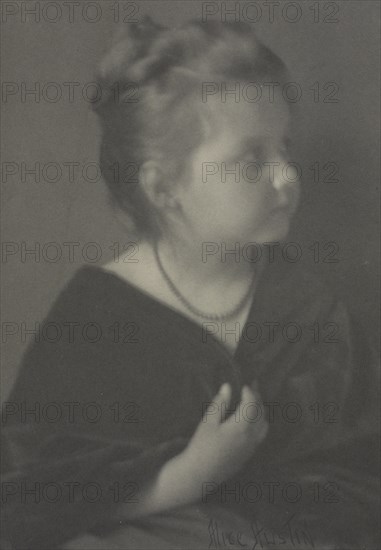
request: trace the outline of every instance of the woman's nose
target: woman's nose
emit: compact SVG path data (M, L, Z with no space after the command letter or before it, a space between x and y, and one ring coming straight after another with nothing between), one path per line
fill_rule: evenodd
M300 191L300 180L301 176L299 167L293 162L280 162L277 171L275 171L272 185L277 195L280 206L289 206L293 210L295 209L299 201Z
M300 167L294 162L289 162L281 161L274 171L273 183L273 187L279 192L292 188L299 187L301 175L300 171Z

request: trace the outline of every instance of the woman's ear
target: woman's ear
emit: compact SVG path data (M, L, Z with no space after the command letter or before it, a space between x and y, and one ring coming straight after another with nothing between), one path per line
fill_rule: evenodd
M139 182L146 196L152 205L159 209L178 208L178 203L174 195L174 190L171 186L165 174L165 172L158 161L151 160L143 163L140 168L139 175Z

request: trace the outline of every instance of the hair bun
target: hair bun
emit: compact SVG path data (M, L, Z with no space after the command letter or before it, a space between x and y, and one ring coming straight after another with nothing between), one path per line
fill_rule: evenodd
M166 27L164 27L158 23L155 22L150 16L146 15L145 15L141 21L136 23L134 23L135 27L141 31L145 31L149 30L151 31L155 29L158 30L162 30Z
M101 80L118 80L126 74L127 68L140 58L145 56L156 37L166 28L154 22L149 16L145 16L141 22L133 23L120 27L114 37L111 49L105 56L100 63L98 69L98 74Z

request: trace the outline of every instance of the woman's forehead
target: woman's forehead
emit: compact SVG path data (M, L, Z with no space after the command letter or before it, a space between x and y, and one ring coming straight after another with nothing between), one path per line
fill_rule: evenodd
M257 103L253 103L228 101L224 103L215 100L211 105L210 114L212 125L214 130L222 133L226 132L236 136L241 140L255 140L262 136L283 135L287 133L290 120L290 114L288 104L284 101L280 101Z

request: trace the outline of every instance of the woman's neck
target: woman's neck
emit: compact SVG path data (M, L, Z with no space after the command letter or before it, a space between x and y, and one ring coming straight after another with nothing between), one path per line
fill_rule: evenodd
M257 274L256 264L242 257L238 244L229 248L220 243L191 240L180 242L172 239L164 238L155 244L149 243L151 247L157 246L157 252L163 265L168 271L173 281L190 289L214 287L218 286L220 290L225 288L231 290L234 286L241 287L249 284Z

